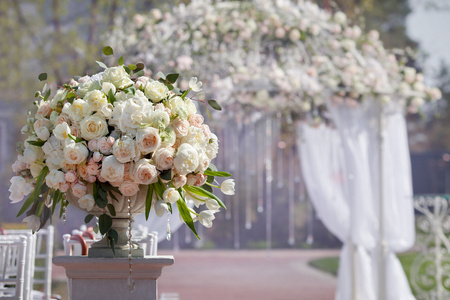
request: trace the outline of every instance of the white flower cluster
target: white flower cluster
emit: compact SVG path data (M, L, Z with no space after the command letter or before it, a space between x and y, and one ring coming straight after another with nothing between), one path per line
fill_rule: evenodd
M13 168L17 175L11 179L10 198L13 203L19 202L34 189L34 184L43 171L47 171L43 184L52 191L69 192L78 198L79 206L89 211L97 204L93 194L88 193L88 184L108 184L119 191L123 196L134 196L141 189L157 182L167 189L164 194L154 206L158 214L162 214L160 207L168 209L167 203L173 204L182 199L197 199L201 197L188 191L185 198L178 193L187 185L198 187L205 185L208 176L204 174L217 154L219 146L217 137L204 122L203 116L199 114L193 100L188 97L189 91L200 91L202 83L195 78L191 79L190 88L183 93L170 90L174 87L162 80L157 81L145 76L138 77L133 80L123 65L106 68L103 72L91 77L87 76L74 80L57 91L53 98L45 97L37 104L38 108L37 112L23 129L28 136ZM220 209L217 200L202 197L201 202L209 207L202 215L208 214L208 220ZM206 226L210 227L210 222L204 222L204 217L196 217ZM29 222L30 226L41 226L39 222ZM161 178L162 173L169 174L169 177ZM211 201L217 204L212 206Z
M139 53L136 58L145 61L147 65L194 73L205 72L210 73L212 92L227 90L231 93L230 101L262 110L293 112L301 117L318 115L332 94L336 96L331 99L353 106L369 96L373 99L380 94L384 101L399 99L406 104L408 111L415 112L424 101L440 99L440 92L435 88L428 88L419 83L411 85L409 69L404 67L405 59L403 54L385 49L376 30L365 33L357 26L352 26L344 13L338 11L333 16L310 1L268 0L223 2L208 0L193 0L187 5L181 4L166 14L156 13L160 18L154 18L155 9L148 15L140 15L132 22L121 22L114 32L108 35L109 42L128 54Z

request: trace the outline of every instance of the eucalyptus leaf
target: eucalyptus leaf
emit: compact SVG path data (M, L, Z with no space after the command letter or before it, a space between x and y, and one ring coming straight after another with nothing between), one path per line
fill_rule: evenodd
M94 215L90 214L86 215L86 216L84 220L85 223L87 224L88 223L93 219Z
M207 101L210 106L214 109L219 111L223 109L222 108L216 100L209 100Z
M118 58L118 63L119 65L123 65L124 64L124 60L123 56L120 56L119 60Z
M179 74L175 73L173 74L169 74L166 76L167 82L168 80L171 84L175 83L179 76Z
M112 224L112 218L106 214L103 214L99 216L99 226L100 232L102 235L107 233L111 228Z
M113 205L109 203L108 202L107 206L109 213L110 211L111 216L116 216L116 213L114 205Z
M137 70L143 70L145 68L145 64L141 62L136 64Z
M112 55L113 55L113 51L112 47L108 46L105 46L102 50L103 54L107 56Z
M42 81L48 80L47 79L47 73L40 73L38 77L39 80Z
M144 76L145 75L145 71L144 70L140 70L134 73L134 75L138 76L136 77Z
M101 67L105 69L108 67L104 64L104 63L100 61L96 61L97 64Z

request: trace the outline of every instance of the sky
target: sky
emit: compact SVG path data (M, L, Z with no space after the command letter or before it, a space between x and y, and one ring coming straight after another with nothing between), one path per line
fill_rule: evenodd
M447 64L450 64L450 8L444 9L426 9L423 4L417 3L421 0L413 0L411 4L412 12L407 18L406 23L408 35L414 40L420 43L420 49L429 55L424 64L424 73L426 78L429 82L433 82L431 78L434 70L437 70L442 60L445 60ZM433 0L438 2L442 0Z

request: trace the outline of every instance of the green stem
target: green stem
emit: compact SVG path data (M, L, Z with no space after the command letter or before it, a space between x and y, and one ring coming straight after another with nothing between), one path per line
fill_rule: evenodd
M208 182L206 182L206 184L212 187L219 188L220 190L220 186L214 185Z

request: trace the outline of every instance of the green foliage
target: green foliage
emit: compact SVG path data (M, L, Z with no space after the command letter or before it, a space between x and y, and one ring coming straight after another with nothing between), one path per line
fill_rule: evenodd
M108 46L106 46L102 49L102 53L107 56L112 55L113 55L114 52L113 51L112 47Z
M18 217L24 213L32 204L35 204L40 196L42 188L45 178L49 172L49 170L47 166L42 169L40 173L37 177L35 187L33 191L25 201L18 213L17 216Z
M207 103L214 109L219 111L223 109L222 108L216 100L208 100Z
M41 73L40 75L39 73L38 79L41 81L46 81L47 79L47 73Z

